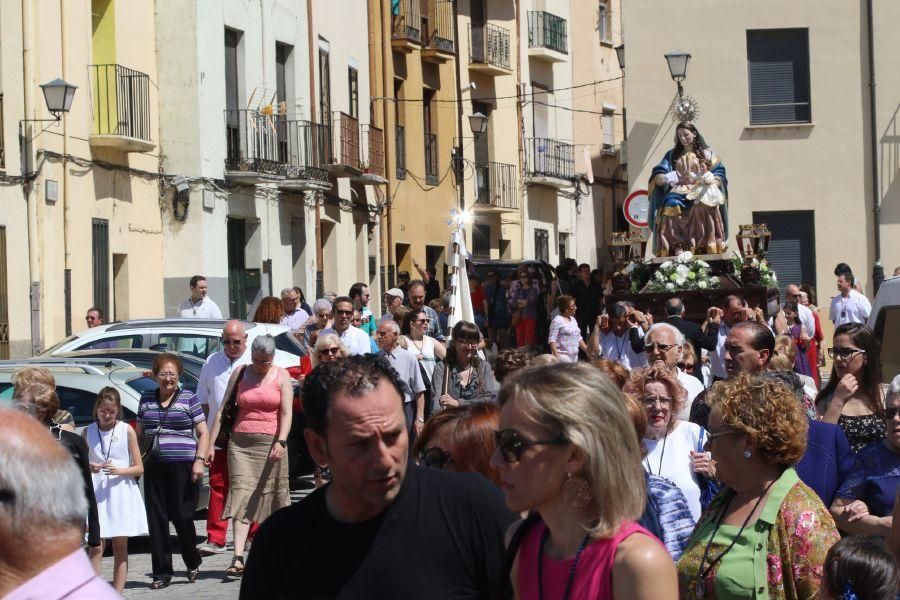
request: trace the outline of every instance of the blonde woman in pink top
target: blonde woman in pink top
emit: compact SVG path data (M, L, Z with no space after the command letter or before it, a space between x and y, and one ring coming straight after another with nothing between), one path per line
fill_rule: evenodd
M222 412L236 384L238 410L227 449L228 455L229 491L221 519L233 519L234 537L234 555L231 565L226 571L226 576L242 576L244 568L244 548L251 523L264 521L271 513L290 504L289 487L289 462L286 456L286 439L291 427L293 391L290 377L286 370L273 364L276 343L271 335L263 335L254 339L251 349L251 364L234 371L212 427L212 439L216 439L220 431ZM210 444L208 462L214 461L214 444Z
M675 566L661 542L636 522L643 513L646 489L639 445L621 392L602 372L586 363L561 363L529 368L515 373L500 390L501 417L491 466L498 470L508 509L514 512L532 511L532 517L511 527L508 537L516 552L510 576L517 600L563 599L620 600L677 600L678 590Z

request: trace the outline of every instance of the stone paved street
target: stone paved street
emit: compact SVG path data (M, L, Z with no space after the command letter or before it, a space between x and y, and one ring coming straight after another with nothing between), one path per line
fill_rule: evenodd
M146 538L130 540L129 572L124 598L142 598L161 600L175 600L236 599L239 593L240 580L223 581L223 573L230 563L231 552L204 558L199 577L194 584L188 584L185 575L185 568L179 554L172 555L175 575L170 586L162 590L154 591L149 589L151 579L151 563ZM103 563L103 578L111 582L112 576L113 561L111 556L105 556ZM197 520L195 523L198 535L198 543L205 541L205 520ZM175 542L175 531L171 529L173 545Z

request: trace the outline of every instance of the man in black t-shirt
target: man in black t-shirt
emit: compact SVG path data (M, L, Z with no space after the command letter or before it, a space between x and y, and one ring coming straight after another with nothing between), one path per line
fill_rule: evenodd
M421 467L407 461L409 444L403 409L403 393L394 370L378 355L362 355L320 364L307 379L303 392L304 410L310 427L304 433L311 453L318 464L329 464L334 480L297 504L276 512L262 524L250 554L241 588L241 599L374 599L397 600L429 598L493 598L503 578L504 531L516 517L507 510L500 490L477 473L458 474Z

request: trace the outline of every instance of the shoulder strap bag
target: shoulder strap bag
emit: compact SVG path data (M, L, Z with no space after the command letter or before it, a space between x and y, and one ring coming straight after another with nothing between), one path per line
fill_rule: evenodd
M180 388L173 397L165 411L158 427L155 432L151 434L144 430L141 448L141 458L145 469L153 465L158 462L160 455L159 435L164 425L165 421L172 406L177 400ZM157 404L161 407L159 399L159 391L157 388L156 393Z
M237 401L238 387L245 371L246 365L240 367L238 374L222 409L220 419L220 427L219 432L215 441L215 446L221 448L226 448L229 442L236 419L238 410Z

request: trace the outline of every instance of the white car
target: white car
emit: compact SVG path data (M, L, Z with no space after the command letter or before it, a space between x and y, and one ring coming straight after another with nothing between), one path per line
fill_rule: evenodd
M72 335L44 351L40 356L49 356L77 350L120 348L140 348L176 351L193 355L205 360L211 354L222 349L221 332L227 320L169 318L133 320L106 324L84 330ZM298 367L302 351L289 327L282 325L244 322L247 335L247 348L251 346L257 336L269 334L275 338L276 348L274 363L284 368Z
M882 383L890 383L893 377L900 374L900 277L892 277L885 280L881 285L873 303L872 310L869 317L868 326L872 328L881 343Z

